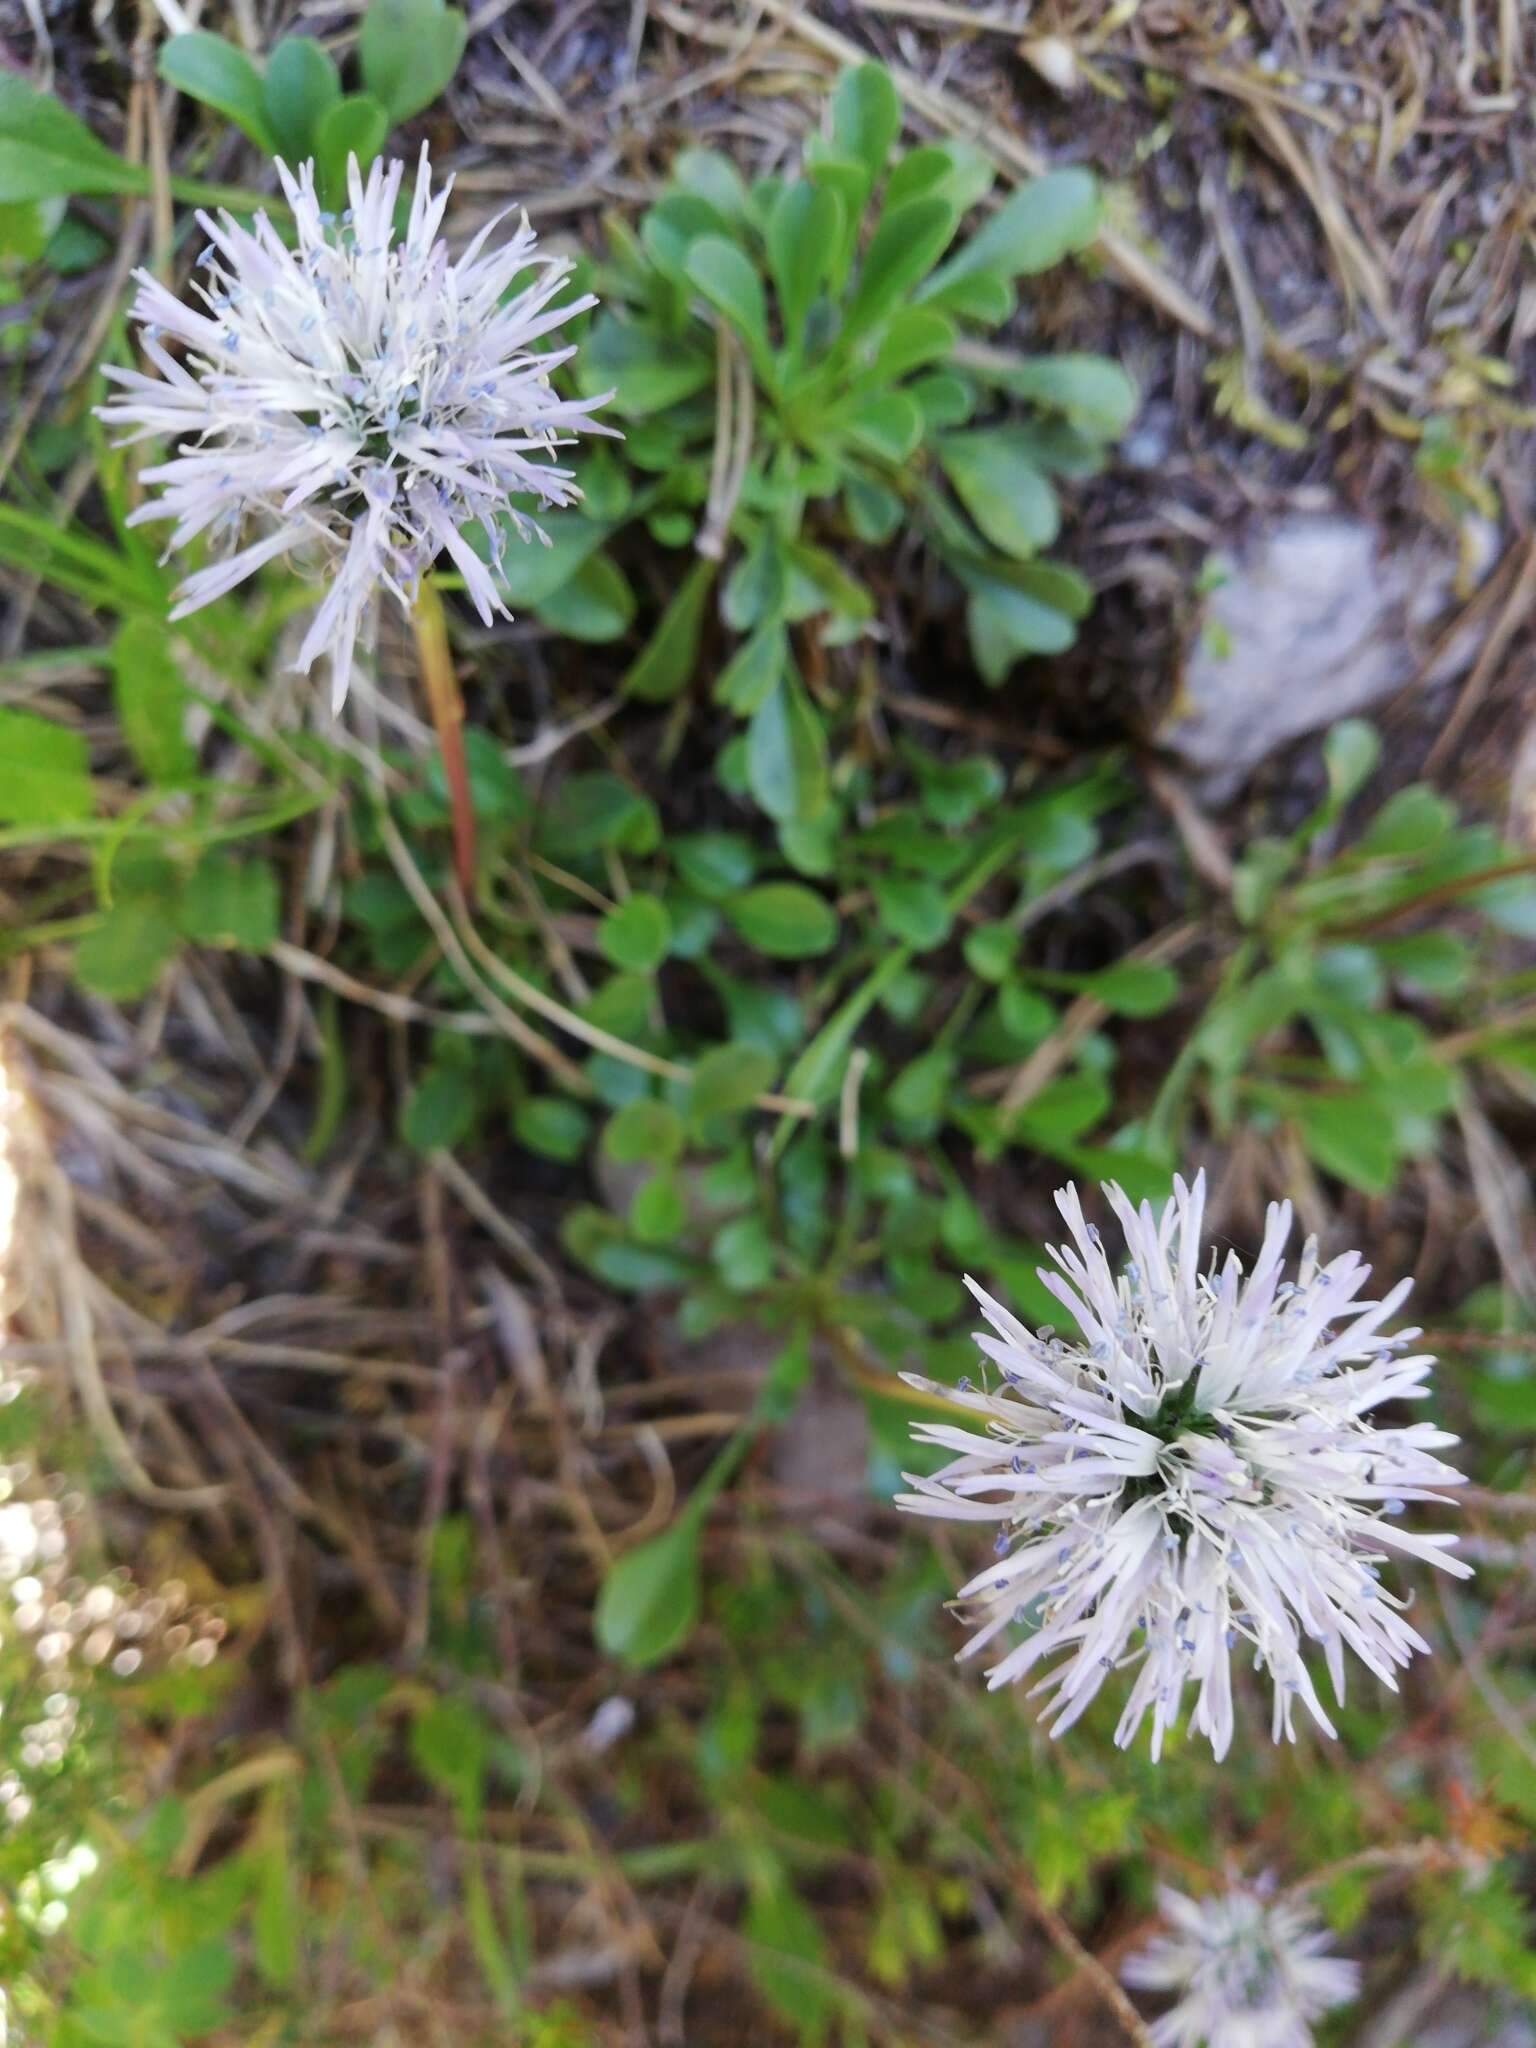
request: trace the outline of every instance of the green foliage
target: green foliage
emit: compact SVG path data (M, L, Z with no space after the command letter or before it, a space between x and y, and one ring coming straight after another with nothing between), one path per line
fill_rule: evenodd
M688 1513L669 1529L622 1557L608 1573L594 1614L598 1645L607 1653L641 1668L661 1661L688 1640L696 1624L700 1606L699 1525L699 1493L695 1494Z
M1375 769L1380 747L1372 728L1353 719L1334 728L1324 745L1327 796L1288 838L1253 841L1235 870L1232 904L1242 928L1218 988L1159 1098L1153 1128L1169 1135L1189 1082L1199 1073L1219 1127L1239 1115L1292 1128L1316 1165L1366 1193L1387 1193L1409 1159L1431 1156L1470 1068L1529 1063L1536 1049L1532 1017L1516 1000L1522 983L1502 984L1492 963L1504 934L1536 931L1536 877L1527 858L1486 825L1461 822L1454 804L1423 783L1401 788L1341 847L1335 844L1343 811Z
M902 530L917 533L966 597L973 653L987 681L1000 683L1022 655L1070 646L1090 593L1076 573L1040 558L1060 526L1054 477L1087 474L1130 420L1135 395L1122 370L1098 357L1019 357L980 340L1012 313L1015 284L1091 244L1100 222L1097 190L1086 172L1057 172L1013 193L967 238L960 229L993 182L986 160L970 143L927 144L893 157L902 112L887 72L873 63L845 73L832 95L829 133L808 144L798 174L745 184L723 155L690 147L636 230L610 222L610 257L594 279L603 304L578 363L585 390L612 390L632 477L617 482L613 455L601 451L583 469L586 503L554 524L555 555L512 549L507 562L513 597L562 629L581 632L581 608L567 594L625 525L643 521L667 547L695 541L700 552L626 674L624 688L646 701L673 699L691 685L709 626L710 599L737 647L722 658L712 695L747 728L745 753L721 774L781 825L814 829L826 814L835 726L827 694L807 688L806 666L874 630L874 595L847 562Z
M190 1722L214 1706L227 1674L208 1662L214 1641L206 1612L188 1609L184 1598L144 1597L123 1573L87 1576L86 1532L77 1525L81 1501L38 1476L35 1462L66 1447L45 1408L5 1378L2 1498L5 1504L8 1609L29 1599L44 1601L60 1634L46 1656L37 1636L9 1612L0 1647L0 1800L0 1984L12 2005L0 2001L0 2018L58 2020L40 2039L68 2048L89 2042L178 2048L225 2017L221 1995L233 1968L213 1925L198 1925L182 1899L163 1922L141 1896L145 1863L173 1846L170 1808L142 1815L138 1846L130 1851L113 1822L125 1803L131 1730L168 1715ZM108 1646L135 1645L127 1660L91 1652L91 1628L109 1614ZM200 1662L187 1661L187 1647L196 1637ZM33 1539L16 1548L28 1524Z
M149 782L172 787L191 781L196 763L185 728L190 697L168 633L149 618L132 618L120 625L112 646L114 705L123 737L139 769ZM90 812L90 802L76 798L75 809L55 795L42 820L46 822Z
M146 995L183 942L260 952L278 936L279 896L277 877L267 861L212 851L188 866L148 855L120 859L100 913L75 949L75 973L83 986L117 1001Z
M764 1871L750 1897L742 1927L749 1946L748 1968L767 2006L794 2029L796 2039L810 2048L823 2041L837 2002L828 1986L826 1945L815 1913L793 1888L781 1868Z
M325 107L318 117L311 139L311 151L316 165L317 183L321 196L334 206L342 205L347 191L348 164L354 158L363 172L382 153L388 134L389 123L386 109L368 93L346 94Z
M282 36L270 52L263 80L263 113L277 153L293 166L315 152L321 126L343 94L339 73L331 56L314 38L295 34Z
M78 820L91 814L92 800L87 748L83 739L70 730L32 713L0 707L0 824L51 826L62 820Z
M191 30L172 37L161 49L158 66L160 76L179 91L202 102L235 123L265 154L274 154L275 140L269 121L261 74L246 54L224 38L208 31Z
M345 196L348 157L356 157L363 174L383 149L392 128L425 109L447 88L462 55L468 31L465 13L438 0L369 0L360 24L357 53L363 89L345 94L334 58L315 38L285 34L274 46L263 68L225 37L200 29L172 36L161 48L158 71L167 82L235 123L265 154L283 156L292 167L313 158L322 197L334 205ZM76 184L57 189L99 189Z
M1471 1984L1504 1988L1525 2000L1536 1998L1536 1920L1510 1869L1494 1867L1466 1876L1424 1885L1426 1914L1424 1948L1458 1977Z
M432 103L447 87L460 61L467 37L467 19L461 10L444 5L444 0L370 0L363 13L359 36L359 56L365 88L384 107L391 124L405 121Z
M1527 1437L1536 1426L1536 1380L1530 1370L1530 1352L1525 1343L1531 1335L1531 1315L1525 1303L1508 1298L1503 1288L1491 1285L1477 1289L1462 1303L1455 1320L1460 1327L1484 1340L1462 1371L1460 1383L1478 1427L1495 1439Z
M142 167L128 165L110 150L53 95L37 90L16 72L0 72L0 204L10 205L77 194L142 193L148 191L148 173Z
M31 700L28 670L0 710L0 844L34 865L0 951L60 964L94 1000L137 1002L194 946L222 952L236 988L288 971L326 981L293 1061L304 1160L328 1176L366 1134L371 1170L427 1180L447 1150L528 1190L538 1259L566 1265L579 1315L645 1344L750 1330L760 1396L707 1465L686 1433L664 1439L678 1492L664 1522L612 1510L650 1424L613 1399L589 1433L557 1383L545 1410L507 1379L516 1497L487 1499L468 1413L350 1382L338 1416L410 1502L407 1535L314 1572L317 1602L364 1570L383 1614L411 1599L412 1653L394 1668L355 1611L278 1713L264 1601L240 1716L215 1715L209 1686L92 1697L86 1746L41 1781L35 1810L0 1839L0 1984L40 2045L191 2048L208 2039L308 2040L409 1971L451 1980L490 2038L560 2048L591 2040L599 1984L546 2007L540 1942L601 1909L626 1972L646 1912L728 1923L752 2028L808 2043L883 2039L933 1988L1019 1969L1027 1888L1099 1945L1151 1902L1154 1875L1215 1868L1221 1846L1261 1841L1292 1878L1417 1830L1466 1866L1413 1884L1422 1948L1469 1981L1531 1997L1528 1871L1506 1845L1536 1811L1529 1756L1464 1687L1402 1727L1369 1691L1341 1717L1345 1770L1279 1751L1222 1773L1181 1745L1155 1773L1091 1718L1057 1749L948 1668L950 1570L873 1517L835 1557L784 1511L779 1457L832 1401L851 1411L876 1498L924 1461L896 1373L974 1371L968 1274L1037 1323L1060 1320L1026 1233L1051 1185L1106 1175L1156 1197L1187 1150L1245 1126L1294 1146L1318 1172L1379 1197L1447 1146L1451 1114L1488 1084L1530 1098L1535 980L1504 942L1536 935L1530 860L1427 785L1375 802L1376 736L1349 720L1323 746L1321 802L1293 831L1240 847L1230 904L1188 881L1186 951L1156 946L1167 901L1103 861L1147 827L1135 764L1089 750L1048 770L971 719L965 676L943 695L961 730L917 724L881 698L879 638L911 572L959 612L985 682L1072 641L1090 595L1055 547L1063 482L1091 472L1131 417L1129 381L1100 357L1020 354L999 340L1024 280L1089 249L1101 214L1092 177L1058 172L993 201L987 159L958 140L900 148L902 111L888 74L873 64L843 74L800 161L750 185L723 154L687 148L637 225L614 218L578 374L615 397L626 440L585 459L585 501L507 557L517 608L592 648L593 684L629 700L594 740L573 729L531 768L525 701L464 659L479 871L461 918L441 766L387 741L370 767L322 725L274 736L253 710L303 593L284 568L172 627L164 572L129 528L122 463L103 450L83 515L59 522L50 469L25 457L0 516L0 560L103 622L94 680ZM162 74L267 149L316 156L327 193L445 88L464 45L465 16L435 0L373 0L350 79L312 38L286 35L261 65L202 32L166 43ZM58 104L0 75L0 185L25 263L68 264L65 201L148 189ZM1485 1483L1519 1487L1533 1410L1528 1314L1495 1286L1467 1298L1446 1399L1486 1451ZM333 1419L315 1405L314 1542L332 1535ZM1375 1875L1352 1865L1322 1895L1338 1927L1368 1911ZM6 1730L30 1711L11 1633L0 1646ZM1480 1805L1468 1822L1447 1794L1442 1730ZM609 1755L581 1719L613 1703L634 1713ZM375 1023L353 1000L385 1012L400 1064L358 1055ZM425 1531L415 1517L441 1445L448 1505ZM35 1427L22 1403L0 1411L5 1456ZM1419 467L1450 489L1449 454L1427 433ZM146 1791L183 1759L184 1802Z

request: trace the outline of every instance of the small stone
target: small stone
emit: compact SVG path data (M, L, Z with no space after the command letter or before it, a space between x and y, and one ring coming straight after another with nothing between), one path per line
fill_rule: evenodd
M1163 740L1199 775L1206 800L1224 802L1272 752L1304 734L1366 709L1406 682L1423 661L1422 633L1451 599L1457 565L1444 553L1385 551L1373 525L1329 511L1291 515L1261 534L1241 553L1215 560L1222 577L1208 596L1201 630L1186 658L1181 685Z

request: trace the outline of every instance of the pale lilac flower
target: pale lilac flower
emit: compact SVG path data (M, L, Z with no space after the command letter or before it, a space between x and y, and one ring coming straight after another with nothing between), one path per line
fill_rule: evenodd
M598 400L559 398L549 375L574 349L541 352L535 345L595 301L589 296L552 308L571 271L569 261L540 254L528 221L490 248L500 216L477 233L456 263L438 234L452 181L434 196L424 145L404 240L395 241L394 212L405 166L377 161L364 182L354 159L348 167L350 205L338 222L319 209L311 166L276 169L292 211L297 245L290 251L263 215L247 231L226 214L196 216L208 238L199 308L183 304L144 270L131 312L157 375L108 366L124 393L98 410L131 441L164 436L180 443L174 458L142 473L164 491L131 520L173 520L167 555L206 532L217 557L179 586L173 619L211 602L272 559L294 553L329 585L297 655L300 670L329 655L335 702L341 702L375 591L386 590L409 608L420 574L445 550L485 624L507 610L497 583L505 514L523 539L546 537L508 501L518 495L560 507L580 498L570 471L555 465L551 451L583 432L606 432L589 417ZM462 532L478 520L493 553L489 570ZM503 294L521 275L527 279L504 305Z
M907 1379L971 1412L979 1427L915 1423L914 1437L958 1454L933 1478L912 1476L897 1505L922 1514L999 1524L995 1560L959 1593L976 1631L960 1655L972 1655L1016 1626L1023 1632L988 1673L993 1688L1040 1671L1055 1734L1078 1720L1117 1665L1139 1665L1115 1737L1127 1747L1150 1710L1154 1759L1191 1683L1198 1689L1192 1724L1224 1756L1234 1731L1230 1652L1245 1647L1274 1683L1272 1738L1294 1739L1293 1710L1299 1699L1329 1736L1335 1733L1302 1658L1304 1640L1320 1645L1336 1698L1343 1700L1346 1647L1394 1690L1393 1670L1428 1648L1378 1570L1396 1552L1468 1577L1470 1568L1445 1553L1454 1536L1412 1533L1398 1519L1409 1501L1436 1500L1463 1476L1432 1454L1458 1439L1428 1423L1378 1427L1370 1412L1391 1401L1424 1398L1431 1357L1398 1355L1419 1332L1379 1335L1410 1289L1404 1280L1377 1303L1357 1300L1371 1271L1351 1252L1320 1268L1309 1240L1294 1280L1281 1278L1291 1205L1271 1206L1260 1256L1246 1282L1235 1253L1201 1271L1204 1175L1190 1189L1179 1179L1161 1215L1107 1188L1130 1255L1118 1280L1071 1186L1056 1196L1074 1244L1051 1253L1061 1271L1040 1276L1079 1324L1078 1340L1029 1331L971 1283L994 1334L975 1339L1002 1374L996 1390Z
M1197 1901L1165 1887L1158 1899L1171 1931L1157 1936L1124 1964L1122 1976L1131 1988L1177 1993L1178 2003L1150 2026L1155 2048L1309 2048L1314 2039L1309 2022L1331 2008L1351 2001L1358 1995L1360 1970L1355 1963L1325 1955L1329 1937L1303 1908L1267 1898L1262 1888L1239 1887Z

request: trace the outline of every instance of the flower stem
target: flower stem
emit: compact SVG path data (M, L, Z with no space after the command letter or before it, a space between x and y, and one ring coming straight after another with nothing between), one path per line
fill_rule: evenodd
M430 578L423 578L411 616L423 684L438 740L452 815L455 867L461 889L467 898L473 897L476 834L463 737L463 703L450 652L441 600Z

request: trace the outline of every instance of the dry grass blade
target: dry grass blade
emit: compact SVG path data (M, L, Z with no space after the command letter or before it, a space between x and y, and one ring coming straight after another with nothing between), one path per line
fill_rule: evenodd
M12 1156L19 1189L20 1230L28 1268L28 1284L20 1321L31 1342L56 1346L67 1360L83 1415L126 1491L150 1506L189 1512L211 1509L223 1504L228 1490L218 1482L182 1488L162 1485L149 1474L122 1427L102 1369L96 1317L92 1303L95 1282L79 1251L72 1186L48 1145L35 1117L25 1110L12 1120Z
M663 1079L686 1082L692 1070L683 1063L649 1052L592 1023L545 993L501 961L476 931L463 898L456 890L450 893L457 921L457 940L483 971L516 998L588 1045L621 1061ZM800 1118L815 1116L815 1105L803 1099L766 1092L755 1097L755 1106L765 1111ZM591 1093L590 1085L582 1074L580 1092ZM484 985L476 973L475 982Z
M538 1252L524 1230L499 1210L451 1153L439 1151L432 1155L432 1169L463 1205L535 1282L548 1298L559 1299L561 1290L558 1279L550 1265Z
M502 1002L478 970L465 945L477 952L482 964L497 964L464 918L458 931L443 911L404 842L385 805L381 802L378 812L380 834L399 877L444 952L481 1001L490 1017L508 1038L579 1096L591 1093L591 1085L584 1073L558 1048ZM531 1008L556 1011L558 1022L574 1014L532 989ZM499 979L513 981L525 1001L532 986L502 969Z
M1336 263L1338 276L1348 304L1362 297L1385 335L1400 343L1400 323L1382 264L1374 257L1345 206L1327 162L1315 146L1304 148L1269 97L1235 74L1204 67L1194 74L1197 83L1240 102L1258 136L1277 161L1289 172L1315 214Z
M1523 557L1511 589L1492 626L1453 708L1430 750L1425 763L1426 773L1441 768L1459 745L1484 698L1513 639L1529 615L1536 596L1536 535L1525 542Z
M327 988L355 1004L374 1011L396 1023L413 1024L474 1036L496 1036L497 1026L493 1019L477 1011L447 1011L390 990L375 988L320 957L286 941L276 941L268 950L268 957L287 974Z

